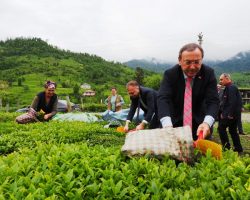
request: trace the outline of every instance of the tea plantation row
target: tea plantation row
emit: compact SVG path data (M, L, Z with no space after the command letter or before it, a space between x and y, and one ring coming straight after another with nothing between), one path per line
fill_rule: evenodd
M113 130L102 128L103 124L90 124L79 122L54 122L19 125L14 122L15 114L0 113L0 199L250 199L250 160L249 156L240 157L236 154L230 151L224 153L224 159L220 161L214 159L209 154L201 159L192 166L183 163L179 164L167 157L162 160L144 157L138 158L128 158L119 153L124 140L124 135Z

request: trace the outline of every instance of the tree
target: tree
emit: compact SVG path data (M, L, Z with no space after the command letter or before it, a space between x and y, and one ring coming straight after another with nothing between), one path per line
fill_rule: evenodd
M80 86L77 84L75 84L73 88L73 94L76 96L80 95L79 94Z
M162 75L158 74L154 74L154 75L146 77L145 80L145 86L151 88L155 90L158 90L159 89L162 78Z
M13 77L8 77L7 79L9 86L12 86L12 84L16 79Z
M24 85L23 88L23 90L25 93L29 91L30 89L28 85Z
M22 78L18 78L18 86L22 86Z
M136 67L135 76L135 80L141 85L143 85L144 76L144 72L142 68L138 67Z
M61 84L63 88L70 88L71 84L71 81L70 80L66 80L61 83Z

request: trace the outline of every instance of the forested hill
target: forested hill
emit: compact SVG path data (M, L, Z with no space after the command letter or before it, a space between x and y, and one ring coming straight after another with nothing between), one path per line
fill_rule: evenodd
M228 73L241 72L250 72L250 51L244 51L246 52L241 52L232 57L231 58L213 65L215 69L218 73L222 73L224 72Z
M40 79L45 79L50 76L60 82L64 81L82 83L84 82L96 84L100 84L109 83L124 84L134 76L134 70L131 69L120 63L109 62L95 55L90 55L86 53L75 53L57 48L38 38L24 39L26 38L18 38L14 39L9 39L5 41L0 41L0 80L5 80L9 82L13 82L21 76L34 73L40 74Z
M60 99L65 99L66 96L69 96L71 101L75 103L99 103L106 98L110 93L110 88L113 86L117 87L120 94L129 102L125 86L129 80L135 79L136 75L136 71L118 62L109 62L98 56L85 53L76 53L65 50L63 50L51 45L39 38L18 38L14 39L9 39L5 41L0 41L0 108L8 104L12 107L19 107L29 105L34 97L34 95L43 90L43 85L46 80L51 80L56 81L58 87L56 92ZM91 86L91 89L95 91L96 95L92 98L85 98L81 99L85 90L80 87L82 84L86 85L85 83ZM146 76L152 73L145 71L144 75Z

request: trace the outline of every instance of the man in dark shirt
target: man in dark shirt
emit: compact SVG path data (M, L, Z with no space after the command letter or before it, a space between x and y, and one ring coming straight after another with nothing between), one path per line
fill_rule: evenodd
M136 81L132 81L128 82L126 87L127 87L128 94L130 95L131 103L130 110L127 117L126 124L124 128L126 133L129 129L128 126L130 122L131 122L136 111L138 108L137 113L141 108L144 112L144 119L138 126L137 124L136 130L142 130L144 129L146 124L149 124L149 129L158 128L160 124L160 123L157 116L157 92L153 89L140 86L139 85Z
M240 138L237 132L237 122L239 115L241 111L241 97L237 87L232 83L230 75L228 74L223 73L220 77L220 84L224 86L225 86L222 99L220 105L219 118L219 133L223 147L226 149L230 149L230 145L229 140L226 129L229 128L229 132L231 136L234 146L234 150L238 152L238 153L242 153L243 151L240 140Z

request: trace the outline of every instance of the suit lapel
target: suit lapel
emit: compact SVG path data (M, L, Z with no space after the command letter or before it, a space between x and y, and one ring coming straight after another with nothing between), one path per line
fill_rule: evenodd
M202 84L204 81L204 77L202 72L203 70L202 66L199 72L198 72L194 79L192 91L193 91L193 95L195 96L200 93L200 90L202 86Z
M183 72L180 66L179 65L178 71L179 77L178 75L178 80L176 80L180 83L178 85L180 86L176 88L177 90L173 92L181 92L179 93L184 95L182 95L183 97L182 101L184 99L185 85L185 80Z
M177 75L174 79L176 82L173 83L175 89L171 92L173 92L173 96L179 100L176 101L180 102L177 104L182 105L183 105L184 100L185 84L185 80L183 72L180 66L178 64L177 69L177 73L176 73Z

